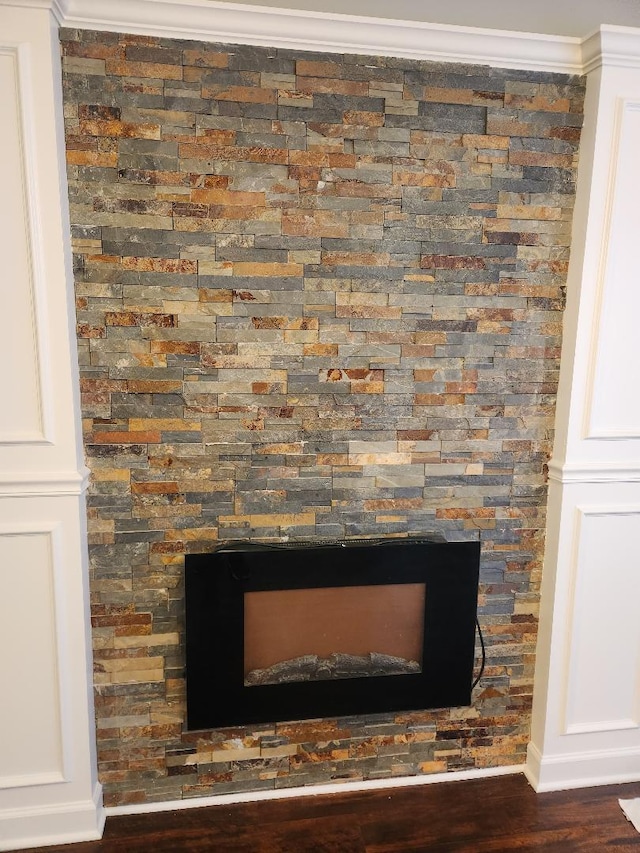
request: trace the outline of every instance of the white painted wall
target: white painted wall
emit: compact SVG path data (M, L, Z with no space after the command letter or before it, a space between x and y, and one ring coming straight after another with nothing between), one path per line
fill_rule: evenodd
M0 301L3 324L0 334L0 680L0 850L49 843L100 837L102 826L101 790L96 777L87 583L85 481L79 425L77 358L72 330L74 317L64 159L57 26L48 8L16 8L0 4L0 113L3 117L0 150L2 169L2 205L0 209Z
M5 324L0 337L0 641L0 850L100 837L104 816L97 779L91 683L84 492L87 473L82 460L58 51L55 16L67 25L228 41L285 45L302 50L322 46L364 54L381 52L530 68L590 72L565 326L555 452L551 468L548 532L532 734L527 774L539 790L640 778L640 569L636 543L640 517L640 417L636 323L640 301L634 254L639 232L640 147L640 30L605 29L592 40L507 37L493 33L399 26L271 14L231 5L224 14L209 0L0 0L0 113L5 117L0 142L4 197L0 213L0 294Z
M564 333L554 455L550 468L551 476L533 724L527 774L538 791L640 779L640 421L639 353L640 277L637 256L640 223L640 31L626 32L624 49L612 33L601 33L585 48L593 59L588 81L585 130L582 138Z

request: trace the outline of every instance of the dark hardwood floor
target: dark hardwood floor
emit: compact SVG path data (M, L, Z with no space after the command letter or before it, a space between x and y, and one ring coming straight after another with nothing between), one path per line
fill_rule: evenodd
M402 851L433 851L437 853L501 853L508 851L555 851L562 853L577 851L640 851L640 835L625 818L617 799L640 797L640 783L535 795L522 775L477 780L434 784L425 786L190 809L133 816L109 817L103 840L41 849L50 853L148 853L212 851L223 853L398 853Z

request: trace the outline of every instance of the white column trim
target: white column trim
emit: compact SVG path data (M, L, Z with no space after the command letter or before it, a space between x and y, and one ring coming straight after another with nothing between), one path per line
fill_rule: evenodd
M606 334L616 334L605 323L605 291L615 285L609 280L614 277L613 270L620 245L615 236L625 226L620 207L620 196L623 192L625 181L622 156L625 135L629 135L628 118L630 114L640 113L640 96L630 97L618 96L613 103L607 180L602 227L602 239L594 285L594 308L589 349L587 376L587 389L585 398L581 439L587 441L616 441L640 438L640 431L637 426L618 422L614 427L598 424L598 416L602 419L602 404L599 412L596 404L604 389L599 371L606 349L604 338ZM628 158L636 146L626 145L628 171ZM640 68L640 57L636 68Z
M21 157L18 170L21 175L27 247L29 312L32 325L34 356L35 390L37 398L37 423L31 431L14 434L2 434L2 444L39 444L50 445L54 443L53 428L52 381L48 364L44 355L50 348L48 344L47 325L44 319L47 315L46 277L44 271L41 205L38 196L38 160L36 151L35 112L33 93L31 46L27 43L15 43L2 39L0 43L0 53L13 61L15 77L15 101L19 119L18 133Z
M95 783L90 799L58 803L53 803L47 806L30 806L8 809L3 812L1 826L4 835L0 840L0 851L12 851L45 845L70 844L77 842L98 840L102 837L106 816L102 803L102 789L100 783Z
M640 68L640 53L638 49L640 37L640 31L636 28L610 25L606 25L582 40L581 48L582 56L582 73L587 74L603 66L612 67Z
M579 483L617 483L640 482L640 461L631 459L626 462L617 463L607 462L563 462L553 459L548 463L548 480L564 484Z
M78 496L84 494L89 486L90 470L85 467L81 471L57 472L49 472L33 475L25 472L17 476L9 477L0 475L0 498L7 497L54 497L58 495L71 495Z
M0 774L0 850L99 838L103 827L102 788L98 781L92 684L85 494L89 472L83 465L77 357L73 324L74 311L62 113L61 68L57 24L62 12L55 0L29 0L23 3L0 0L0 61L5 102L12 104L7 127L13 181L8 183L3 213L9 251L14 248L11 226L16 220L22 244L12 255L13 266L4 290L20 299L21 313L6 318L16 336L6 336L9 357L3 360L0 381L8 407L22 384L31 381L30 415L9 423L0 443L0 535L5 563L0 574L0 599L5 602L8 616L0 627L1 641L11 663L5 688L13 703L0 703L0 718L13 755ZM32 717L38 712L38 731L33 730ZM27 364L21 356L24 351L33 355Z
M529 743L527 753L527 763L524 769L524 774L537 793L640 781L640 748L631 748L590 750L573 753L557 754L549 757L543 756L534 743Z

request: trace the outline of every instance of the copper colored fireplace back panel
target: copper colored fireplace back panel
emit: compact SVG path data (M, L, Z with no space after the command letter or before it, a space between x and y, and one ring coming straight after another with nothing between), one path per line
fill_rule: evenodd
M337 587L247 592L244 597L244 675L304 656L315 656L320 659L328 659L335 653L357 657L377 653L416 663L418 672L422 662L425 598L425 584L409 584Z

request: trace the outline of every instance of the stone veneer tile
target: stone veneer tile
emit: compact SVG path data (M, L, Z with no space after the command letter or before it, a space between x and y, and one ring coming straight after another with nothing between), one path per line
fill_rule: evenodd
M110 805L524 762L528 732L545 516L545 465L550 454L583 90L582 80L559 75L378 57L341 56L69 30L61 33L85 449L92 476L88 502L100 773ZM483 542L479 610L487 647L487 666L471 707L190 733L184 730L183 560L186 553L204 551L224 539L325 539L429 533Z

